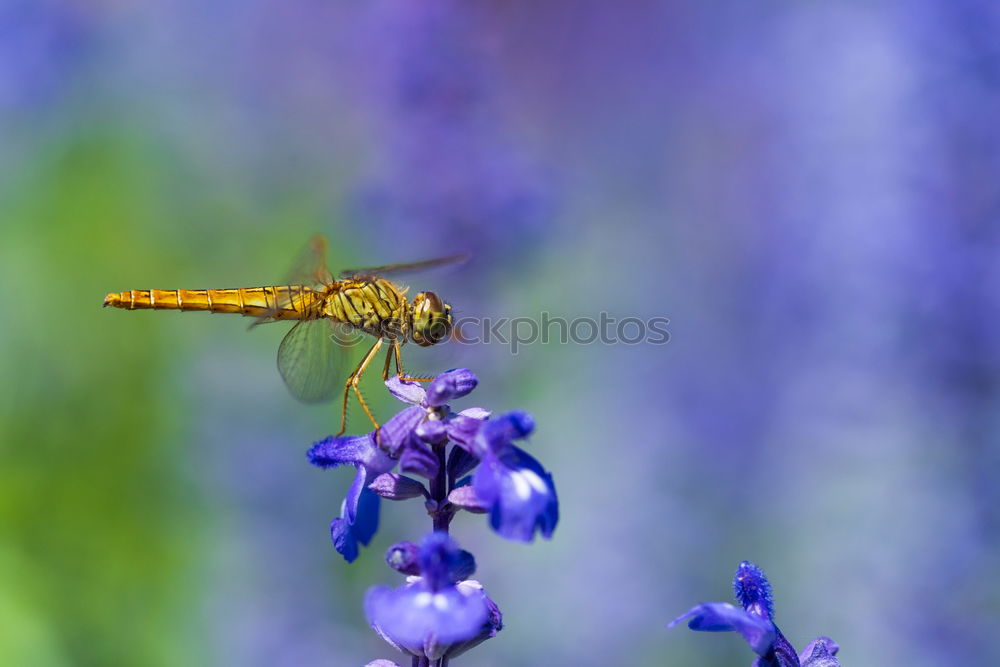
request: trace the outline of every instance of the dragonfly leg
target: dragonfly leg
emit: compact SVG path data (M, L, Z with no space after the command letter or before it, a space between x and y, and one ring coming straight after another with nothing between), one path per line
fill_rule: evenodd
M351 386L361 406L373 425L377 436L380 426L374 417L363 396L358 386L363 375L368 366L377 354L382 345L382 339L378 338L370 350L362 360L357 371L351 379Z
M404 380L420 382L428 382L434 379L433 377L414 377L405 375L402 364L401 346L398 341L393 341L393 346L392 350L396 360L396 375L400 380ZM388 359L387 359L385 371L386 375L388 372Z
M349 398L350 392L353 389L363 409L377 431L380 427L371 412L358 387L360 380L368 366L379 350L382 345L382 339L378 338L370 349L349 377L345 383L342 405L342 415L341 428L335 437L341 436L346 430L347 406Z
M394 357L394 353L396 348L395 343L390 347L388 348L382 373L382 378L383 382L387 381L389 376L389 371L390 363ZM397 369L398 367L398 361L397 363Z

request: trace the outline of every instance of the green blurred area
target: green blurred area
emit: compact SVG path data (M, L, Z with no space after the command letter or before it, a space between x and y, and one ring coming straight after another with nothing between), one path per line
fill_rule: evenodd
M204 444L186 440L192 400L170 384L171 368L192 358L206 325L165 313L129 313L101 309L105 292L148 287L223 287L244 279L248 286L276 279L296 247L315 231L326 203L298 192L257 205L243 204L253 198L184 171L166 148L109 127L78 134L23 163L16 183L8 184L1 213L4 241L0 251L0 277L10 291L9 310L0 334L4 363L0 403L0 525L0 665L169 665L197 663L205 648L199 616L191 611L202 543L218 511L184 472ZM273 360L276 332L252 337L251 345ZM215 336L247 336L243 322L212 327Z

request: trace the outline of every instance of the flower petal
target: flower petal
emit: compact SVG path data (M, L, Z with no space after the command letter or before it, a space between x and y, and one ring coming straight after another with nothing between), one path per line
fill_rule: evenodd
M404 449L400 461L400 469L404 472L410 473L422 476L428 479L432 479L437 475L440 464L437 457L427 446L414 440L412 444Z
M458 583L456 587L465 594L471 594L475 591L481 592L488 611L488 618L479 634L468 640L452 645L447 651L445 655L450 659L458 656L486 640L495 636L503 628L502 615L498 607L485 593L481 584L474 580L466 580Z
M441 421L436 419L434 420L424 420L419 423L414 430L416 437L429 444L443 444L448 438L446 425Z
M383 473L368 484L368 488L381 497L390 500L400 501L420 496L428 497L428 493L423 484L416 480L407 476L393 473Z
M482 593L465 594L455 587L451 586L435 592L428 589L421 581L395 590L382 586L371 588L365 598L365 608L368 621L396 643L416 653L423 653L425 645L432 642L443 646L471 639L479 633L489 617L489 612Z
M480 429L475 446L479 451L472 452L481 455L483 450L488 450L499 454L515 439L526 437L534 430L535 423L531 415L523 411L513 411L498 418L484 422Z
M478 379L473 372L467 369L452 369L437 376L427 387L425 403L430 406L440 406L452 399L466 396L474 390L478 383Z
M546 538L550 538L558 521L558 500L551 475L544 470L539 462L522 450L510 444L501 457L491 454L484 458L474 475L472 485L478 498L490 507L490 522L493 529L507 539L529 542L533 540L537 529Z
M398 458L404 448L409 442L412 434L417 425L426 417L426 410L418 406L412 406L401 411L387 421L379 430L379 443L384 451L390 456Z
M448 495L448 501L453 505L461 509L474 513L484 513L489 511L490 506L478 498L473 487L469 485L454 488Z
M799 658L802 667L840 667L840 663L835 656L839 650L839 645L831 639L827 637L818 637L808 644L804 650L800 653Z
M485 422L481 419L465 414L466 410L445 421L445 426L449 439L463 449L474 455L478 453L476 439L477 435Z
M800 667L799 659L794 648L790 643L783 635L778 627L774 625L774 629L776 637L770 652L765 656L758 658L757 662L762 663L764 667Z
M348 563L354 562L358 555L358 543L351 530L350 524L343 518L335 518L331 523L330 527L331 539L337 552L341 554Z
M458 557L459 550L457 544L444 532L432 532L423 539L420 548L419 560L421 576L430 590L435 591L445 588L453 582L450 573Z
M345 498L342 516L347 519L348 523L352 525L356 523L359 503L362 493L366 490L368 474L364 467L359 466L356 471L356 475L351 485Z
M378 659L373 661L366 664L365 667L398 667L400 666L396 663L386 659Z
M311 464L323 468L330 468L345 464L357 464L365 462L371 457L376 449L373 434L368 434L357 436L328 437L315 443L306 454Z
M380 512L380 497L366 487L361 494L357 511L356 520L352 526L352 531L357 541L363 545L367 546L377 531Z
M456 480L465 475L476 467L479 463L479 459L461 447L453 447L449 454L447 462L447 468L449 477L452 481Z
M406 380L393 376L388 379L385 384L391 394L396 398L401 401L415 405L421 405L424 401L426 395L425 391L419 382L411 380Z
M700 604L671 622L667 627L672 627L689 618L688 627L693 630L713 632L735 631L741 634L756 654L762 656L766 655L776 640L776 631L771 621L749 613L730 604L722 602Z
M476 572L476 562L473 554L461 548L451 561L448 575L449 579L454 582L460 582L468 579Z

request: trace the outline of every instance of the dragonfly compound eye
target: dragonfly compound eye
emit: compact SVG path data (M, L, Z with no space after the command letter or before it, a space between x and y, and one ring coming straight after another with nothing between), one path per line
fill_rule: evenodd
M414 299L411 335L412 340L420 346L430 346L447 339L451 333L452 324L451 307L446 304L433 292L424 292L417 295Z

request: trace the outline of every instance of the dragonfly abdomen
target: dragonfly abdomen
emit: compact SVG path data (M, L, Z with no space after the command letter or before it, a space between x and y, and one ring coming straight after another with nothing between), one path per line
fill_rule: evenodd
M267 317L280 320L313 319L319 315L316 306L318 294L310 288L303 286L267 286L254 288L153 290L132 290L119 293L109 293L105 298L104 305L128 310L141 309L158 309L192 311L206 311L218 313L235 313L251 317Z

